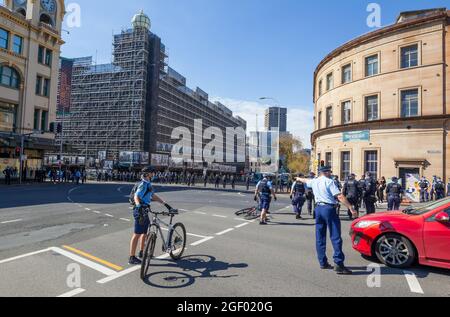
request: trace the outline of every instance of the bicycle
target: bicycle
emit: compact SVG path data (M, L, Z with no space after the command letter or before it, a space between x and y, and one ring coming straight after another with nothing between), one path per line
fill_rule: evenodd
M236 216L245 216L243 217L247 220L251 220L256 219L260 217L262 211L260 208L260 202L259 196L256 203L256 206L248 208L245 208L240 210L235 213Z
M153 212L149 207L143 212L153 215L147 235L147 238L143 255L141 269L141 279L144 280L147 276L151 261L153 258L158 234L158 232L162 240L162 251L169 254L174 261L178 261L182 256L185 250L186 244L186 231L185 226L181 223L177 223L173 226L173 218L179 214L177 209L169 212ZM170 222L166 223L159 218L159 216L166 216L170 217ZM161 225L167 228L168 231L166 239L164 237Z

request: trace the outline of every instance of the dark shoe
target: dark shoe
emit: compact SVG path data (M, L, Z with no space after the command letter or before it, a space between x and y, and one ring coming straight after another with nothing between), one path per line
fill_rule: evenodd
M129 265L141 265L142 263L139 259L134 256L130 257L129 261Z
M302 218L301 215L296 215L296 219L299 220L303 219Z
M264 221L260 221L260 225L267 225L267 222Z
M336 266L334 270L335 270L335 272L339 275L352 275L353 273L353 272L344 266Z
M329 264L324 265L326 266L321 266L321 269L324 270L332 270L335 268Z
M138 257L140 259L144 258L143 257L143 251L140 251Z

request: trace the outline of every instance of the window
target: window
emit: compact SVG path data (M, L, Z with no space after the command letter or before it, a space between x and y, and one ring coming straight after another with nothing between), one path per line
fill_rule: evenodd
M0 101L0 131L13 132L15 131L17 116L17 106L12 104L5 103Z
M401 48L401 68L407 68L414 67L418 66L418 45L416 44L414 45L413 45Z
M366 151L365 154L365 171L366 173L369 172L373 175L378 175L378 152L376 151Z
M366 115L367 121L374 121L379 119L379 112L378 99L378 95L373 95L375 96L369 96L365 98Z
M347 151L341 153L341 179L344 180L345 180L350 176L351 172L351 152Z
M352 105L351 101L346 101L342 103L342 124L347 124L351 123L352 115Z
M53 53L52 50L48 49L47 48L45 55L45 65L50 66L51 66Z
M419 106L418 89L414 89L410 90L406 90L401 92L401 117L404 118L410 117L414 117L419 115Z
M46 97L49 97L50 95L50 79L46 79L48 78L44 79L43 91L42 95Z
M41 91L42 83L43 78L41 76L37 76L36 83L35 91L36 95L41 95Z
M42 111L41 118L41 131L48 131L48 111Z
M16 70L10 67L6 66L0 66L0 84L6 86L13 88L18 89L20 84L20 79L19 75Z
M39 129L40 110L39 109L35 109L34 114L34 120L33 129L36 131L40 130Z
M342 84L344 84L348 83L352 81L352 68L351 64L347 64L349 65L344 66L342 70Z
M332 158L332 154L331 152L327 152L325 155L325 165L328 167L332 167L333 165Z
M21 55L23 50L23 38L19 36L15 35L14 34L13 41L13 48L12 48L14 53Z
M8 49L9 45L9 32L1 28L0 29L0 48L7 49Z
M322 94L323 90L323 83L321 79L319 82L319 98Z
M49 15L45 14L42 14L40 17L40 22L44 23L45 24L49 25L53 27L53 23L52 19Z
M318 129L320 130L322 127L322 112L321 110L318 114Z
M333 109L332 107L328 107L326 110L326 126L327 128L332 126L333 124Z
M326 83L327 87L326 88L328 92L330 90L333 89L334 84L333 79L333 74L331 73L329 74L328 74L326 78L327 82Z
M43 64L44 64L45 47L41 46L39 46L38 51L38 63Z
M365 62L366 76L367 77L377 75L379 72L379 60L378 55L373 55L368 57L367 57Z

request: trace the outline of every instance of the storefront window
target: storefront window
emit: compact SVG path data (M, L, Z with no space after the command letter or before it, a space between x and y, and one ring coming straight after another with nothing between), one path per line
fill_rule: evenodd
M9 132L13 132L15 131L17 116L17 107L16 105L0 102L0 131Z

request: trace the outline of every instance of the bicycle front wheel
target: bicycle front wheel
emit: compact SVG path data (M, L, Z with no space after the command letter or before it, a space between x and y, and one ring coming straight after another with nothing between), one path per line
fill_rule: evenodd
M236 216L239 216L246 215L254 209L255 208L247 208L240 210L235 213Z
M170 247L171 245L170 254L171 258L176 261L180 259L182 256L185 250L186 244L186 231L185 227L182 223L178 223L174 225L173 230L171 234L170 240Z
M153 232L149 234L146 244L143 256L141 267L141 279L144 280L147 276L151 260L153 257L157 238L156 233Z

